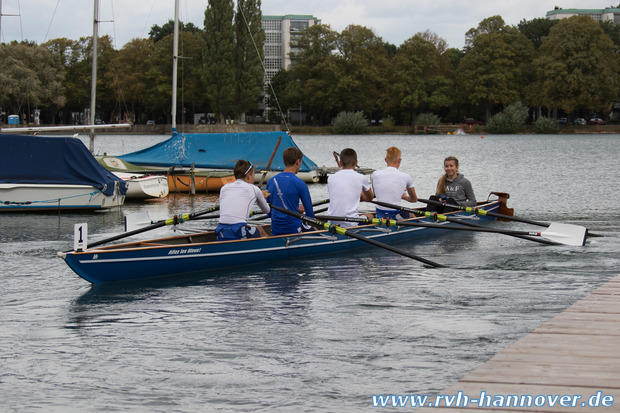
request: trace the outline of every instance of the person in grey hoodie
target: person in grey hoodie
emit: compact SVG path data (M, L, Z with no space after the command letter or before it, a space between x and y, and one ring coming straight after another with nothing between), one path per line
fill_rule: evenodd
M459 161L455 156L450 156L444 159L444 169L445 173L439 180L437 187L435 196L430 197L430 199L439 200L446 203L466 207L472 207L476 205L476 199L471 182L459 173ZM436 210L440 212L441 207Z

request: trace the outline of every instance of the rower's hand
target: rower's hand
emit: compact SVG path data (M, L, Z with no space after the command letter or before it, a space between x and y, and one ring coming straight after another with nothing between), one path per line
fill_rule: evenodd
M262 190L262 195L263 193L264 198L266 198L271 194L266 190Z

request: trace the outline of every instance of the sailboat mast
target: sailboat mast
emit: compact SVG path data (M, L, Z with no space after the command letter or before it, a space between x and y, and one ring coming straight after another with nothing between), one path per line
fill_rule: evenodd
M179 7L179 0L175 0L174 21L173 48L173 60L172 83L172 105L171 109L172 125L172 132L176 131L176 122L177 100L177 76L178 54L178 47L179 25L178 11Z
M99 0L94 0L94 14L93 27L92 50L92 64L91 87L90 117L90 124L95 125L96 107L96 93L97 71L98 38L99 3ZM92 128L89 135L90 137L89 149L91 153L94 153L95 128Z

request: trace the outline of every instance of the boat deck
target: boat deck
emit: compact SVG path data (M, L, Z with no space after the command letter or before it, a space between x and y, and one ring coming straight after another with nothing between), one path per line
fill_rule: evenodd
M539 406L534 403L531 407L499 407L481 408L477 403L469 403L467 407L449 408L442 402L440 407L424 407L418 412L435 412L447 410L454 412L491 411L583 412L620 411L620 275L614 278L499 353L441 393L450 396L462 393L476 399L484 392L495 400L495 395L530 395L534 397L543 396L545 403ZM552 399L557 395L581 396L574 407L562 406L559 399ZM589 405L598 399L599 407ZM612 396L614 405L608 406ZM602 404L606 399L607 405Z

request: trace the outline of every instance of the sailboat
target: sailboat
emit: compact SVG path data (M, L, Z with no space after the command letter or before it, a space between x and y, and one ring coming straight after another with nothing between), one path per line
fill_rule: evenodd
M3 148L0 154L0 211L86 210L106 209L120 206L124 203L127 186L124 181L114 175L97 163L92 154L94 131L100 125L94 125L94 93L96 81L96 56L98 9L98 0L95 0L95 21L93 37L93 70L91 106L91 125L84 125L79 129L91 128L91 151L89 151L81 140L71 137L51 137L20 135L16 133L33 132L46 132L46 127L28 128L9 128L10 134L0 133L0 144ZM53 128L53 130L76 130L75 126ZM109 127L113 125L103 125Z
M251 161L257 170L256 180L267 179L271 176L284 170L285 166L282 159L284 149L297 146L288 132L249 132L208 134L204 133L178 133L176 126L178 41L179 35L178 0L175 0L171 114L172 120L172 136L167 140L148 148L118 157L120 161L151 168L190 168L195 175L194 180L205 186L195 190L219 190L224 184L234 181L232 170L236 161L241 158ZM305 155L298 176L308 183L319 181L318 166ZM169 176L169 191L187 191L191 184L192 175L177 174ZM268 164L270 171L266 171Z

